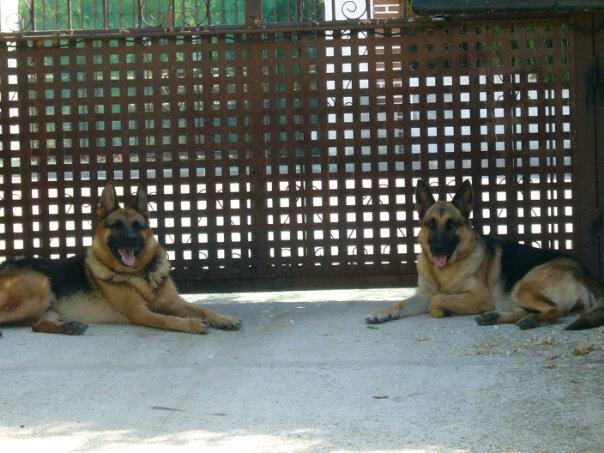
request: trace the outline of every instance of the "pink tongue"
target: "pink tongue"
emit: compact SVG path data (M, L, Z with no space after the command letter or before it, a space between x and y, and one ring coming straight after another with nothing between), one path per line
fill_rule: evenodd
M131 267L135 264L136 258L134 253L134 249L119 249L119 252L121 256L123 262L126 266Z
M447 262L447 256L445 255L438 255L433 257L435 266L441 268L445 266Z

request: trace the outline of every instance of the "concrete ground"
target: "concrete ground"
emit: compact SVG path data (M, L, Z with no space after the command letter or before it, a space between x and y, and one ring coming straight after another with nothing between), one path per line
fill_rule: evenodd
M191 296L221 311L241 318L246 323L240 332L212 331L204 337L125 325L94 325L81 337L35 334L27 328L5 328L0 343L0 452L17 452L28 448L46 451L156 452L169 447L176 451L420 451L589 452L604 451L604 329L566 333L557 325L522 332L514 326L478 327L470 316L434 319L426 315L377 326L364 325L364 315L410 293L410 290L389 290L294 292Z

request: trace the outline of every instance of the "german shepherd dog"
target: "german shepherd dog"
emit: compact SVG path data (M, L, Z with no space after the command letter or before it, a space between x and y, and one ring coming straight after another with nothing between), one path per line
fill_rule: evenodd
M150 228L146 191L140 187L125 209L119 206L114 186L109 182L103 191L97 211L98 225L92 244L84 255L61 260L26 258L9 259L0 266L0 324L33 324L33 331L40 332L80 335L88 328L87 323L128 323L168 330L199 334L206 334L209 326L226 330L240 329L240 321L229 316L222 316L209 309L188 303L181 298L169 274L170 268L165 251L157 242Z
M417 262L418 286L415 294L406 300L395 303L384 310L373 313L365 319L370 324L381 323L405 316L428 313L435 317L441 317L447 314L477 314L476 321L479 325L491 325L501 323L516 323L520 329L529 329L544 323L555 321L574 309L589 309L604 298L604 286L592 277L576 259L558 252L535 248L488 235L484 236L473 230L469 218L474 203L474 193L469 181L464 181L451 202L436 201L427 185L419 179L416 188L416 206L422 226L418 238L421 249ZM604 323L604 309L597 310L574 322L569 328L592 327Z

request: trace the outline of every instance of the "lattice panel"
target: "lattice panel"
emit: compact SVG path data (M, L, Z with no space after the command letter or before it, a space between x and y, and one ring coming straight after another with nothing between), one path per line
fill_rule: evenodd
M572 250L575 246L572 118L572 32L557 21L537 23L453 24L434 29L432 24L413 23L401 29L286 33L81 40L3 42L0 46L0 124L1 194L0 248L4 256L27 254L58 257L80 252L90 243L94 225L94 207L106 180L114 180L122 194L141 182L149 188L156 234L169 250L177 278L185 280L261 277L309 277L414 273L418 222L413 207L413 187L418 178L427 179L440 196L451 195L462 179L471 178L479 195L474 218L483 231L509 235L523 242Z
M269 254L279 272L289 265L292 276L302 269L323 269L329 272L409 272L418 250L414 237L419 233L413 206L413 188L418 177L426 178L442 196L451 195L462 179L471 178L480 197L474 217L485 233L499 233L533 245L573 249L572 161L571 157L569 31L562 25L475 27L462 26L436 30L390 30L392 36L337 30L327 37L309 37L306 49L295 48L289 40L278 41L264 51L262 72L265 96L264 139L268 161Z

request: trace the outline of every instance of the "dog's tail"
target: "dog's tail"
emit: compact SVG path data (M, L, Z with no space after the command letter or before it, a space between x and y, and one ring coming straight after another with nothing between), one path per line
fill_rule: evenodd
M604 284L598 279L591 275L586 270L586 282L589 289L592 293L595 300L590 311L584 314L565 328L565 330L583 330L598 327L604 325Z
M592 310L581 317L566 327L565 330L581 330L593 328L604 325L604 307L597 307Z

